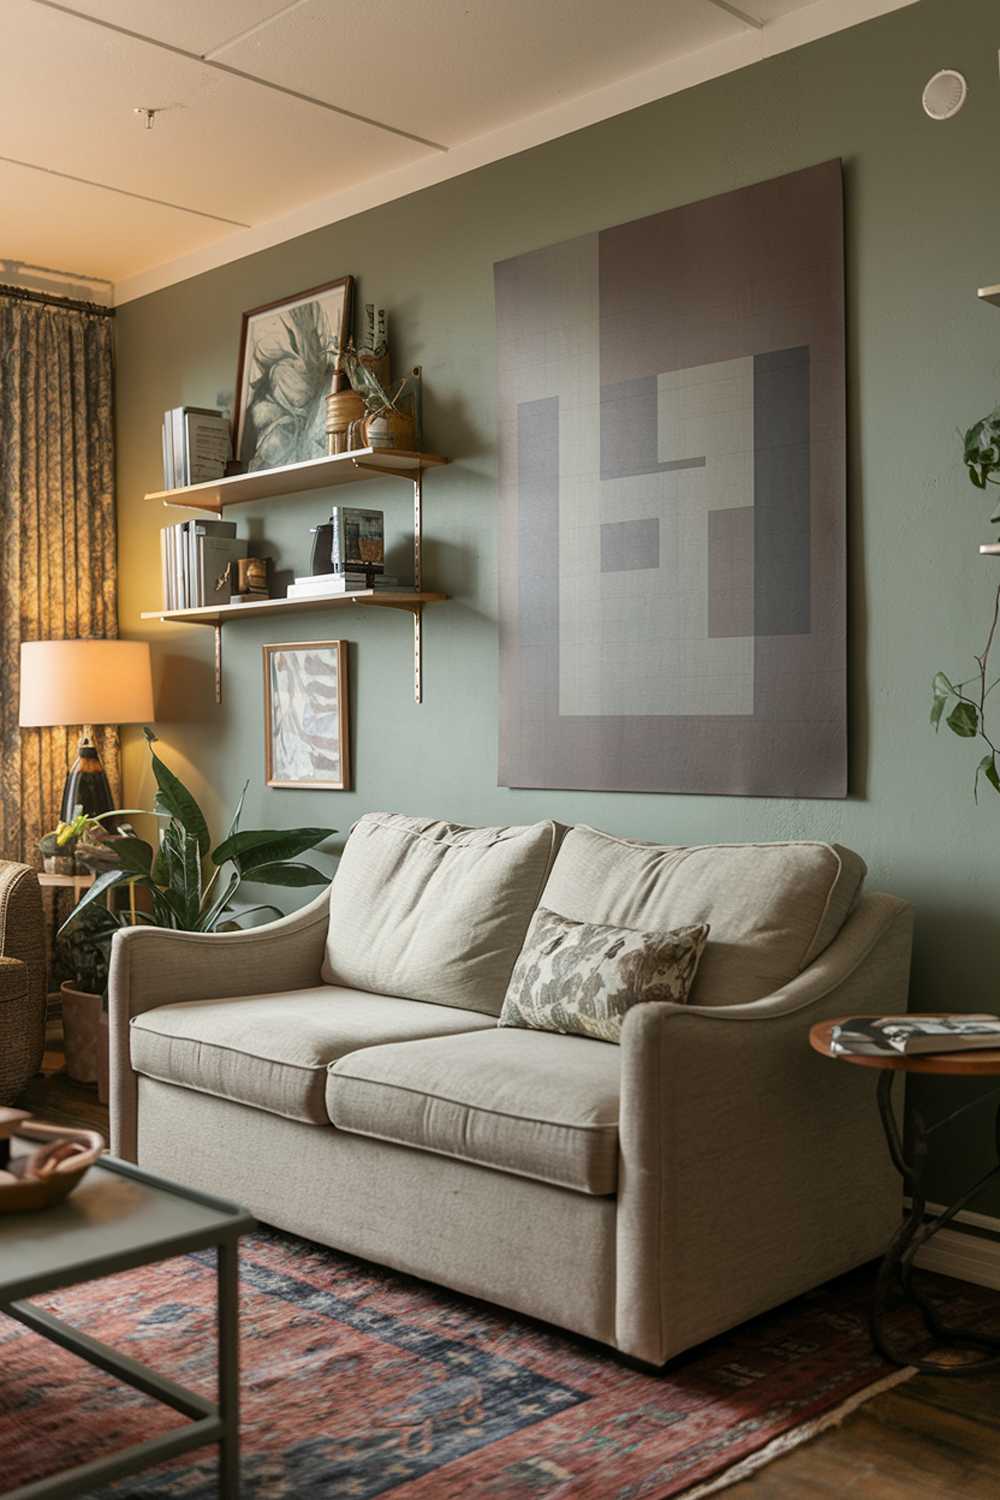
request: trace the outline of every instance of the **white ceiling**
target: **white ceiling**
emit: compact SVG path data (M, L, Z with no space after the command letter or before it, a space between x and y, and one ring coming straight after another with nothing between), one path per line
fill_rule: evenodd
M914 0L415 0L72 0L3 0L0 4L0 254L5 260L60 268L118 283L118 301L457 172ZM161 109L149 131L134 111L139 105Z

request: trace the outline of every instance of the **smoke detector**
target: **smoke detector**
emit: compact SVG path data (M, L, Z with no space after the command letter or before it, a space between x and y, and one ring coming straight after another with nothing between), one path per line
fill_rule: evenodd
M942 69L934 74L928 81L923 91L922 102L925 113L936 122L953 118L965 104L968 92L966 78L955 69Z

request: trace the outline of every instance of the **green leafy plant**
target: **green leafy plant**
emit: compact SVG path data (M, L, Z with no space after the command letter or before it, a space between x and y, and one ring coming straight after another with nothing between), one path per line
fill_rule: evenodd
M989 663L996 640L1000 610L1000 586L994 596L992 620L983 653L975 657L978 669L974 676L954 684L944 672L936 672L932 684L931 723L937 732L942 722L960 739L979 739L988 749L976 766L973 788L974 797L978 800L980 778L984 778L1000 795L1000 770L997 762L998 748L986 726L987 703L1000 678L990 680Z
M61 927L60 935L71 932L87 919L87 940L108 954L113 933L136 922L174 930L206 933L235 928L248 916L264 913L283 915L271 903L235 904L243 883L298 888L325 885L329 877L296 857L333 835L334 829L309 827L286 830L240 830L239 823L249 783L245 783L225 838L213 848L207 822L195 798L152 748L157 738L147 727L146 734L157 791L151 815L162 821L158 849L139 837L127 826L106 842L115 859L113 867L100 874ZM132 900L127 910L109 910L102 904L108 892L127 885L147 894L140 904Z
M1000 406L966 430L964 437L963 459L972 485L984 491L989 483L1000 484Z

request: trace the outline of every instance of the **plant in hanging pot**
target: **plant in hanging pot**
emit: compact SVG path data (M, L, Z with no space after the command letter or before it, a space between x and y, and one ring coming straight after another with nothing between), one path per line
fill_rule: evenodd
M329 876L296 858L334 835L335 829L310 827L281 830L241 830L239 824L249 783L245 782L225 837L213 847L205 817L195 798L155 751L156 736L147 727L146 735L157 792L150 814L161 824L156 849L126 825L104 843L115 864L100 873L59 930L62 938L78 933L80 949L99 953L104 967L90 971L100 977L104 1010L112 939L119 929L141 924L181 931L208 933L235 929L248 917L266 914L278 917L284 914L270 902L236 903L244 884L302 888L328 884ZM124 908L106 905L110 893L127 887L130 901Z

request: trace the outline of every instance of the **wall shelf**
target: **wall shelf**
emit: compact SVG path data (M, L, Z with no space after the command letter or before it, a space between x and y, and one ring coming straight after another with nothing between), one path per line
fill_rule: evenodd
M991 303L992 305L1000 307L1000 284L977 289L977 295L982 300Z
M979 548L980 555L995 556L1000 556L1000 542L993 544L981 544Z
M267 470L256 471L175 489L148 493L145 498L169 506L221 512L228 506L297 494L310 490L389 476L417 481L424 469L448 464L449 460L439 455L398 450L365 448L346 453L323 457Z
M448 464L449 460L439 455L398 450L367 448L268 470L238 475L180 489L148 493L146 498L168 505L221 513L227 506L301 493L309 490L382 477L396 477L413 485L414 591L363 590L313 599L272 599L203 608L165 609L142 612L142 620L210 626L215 634L215 702L222 702L222 632L224 624L242 617L360 607L390 608L413 615L414 696L417 703L422 701L422 614L424 605L446 601L447 595L422 590L422 480L424 469Z

